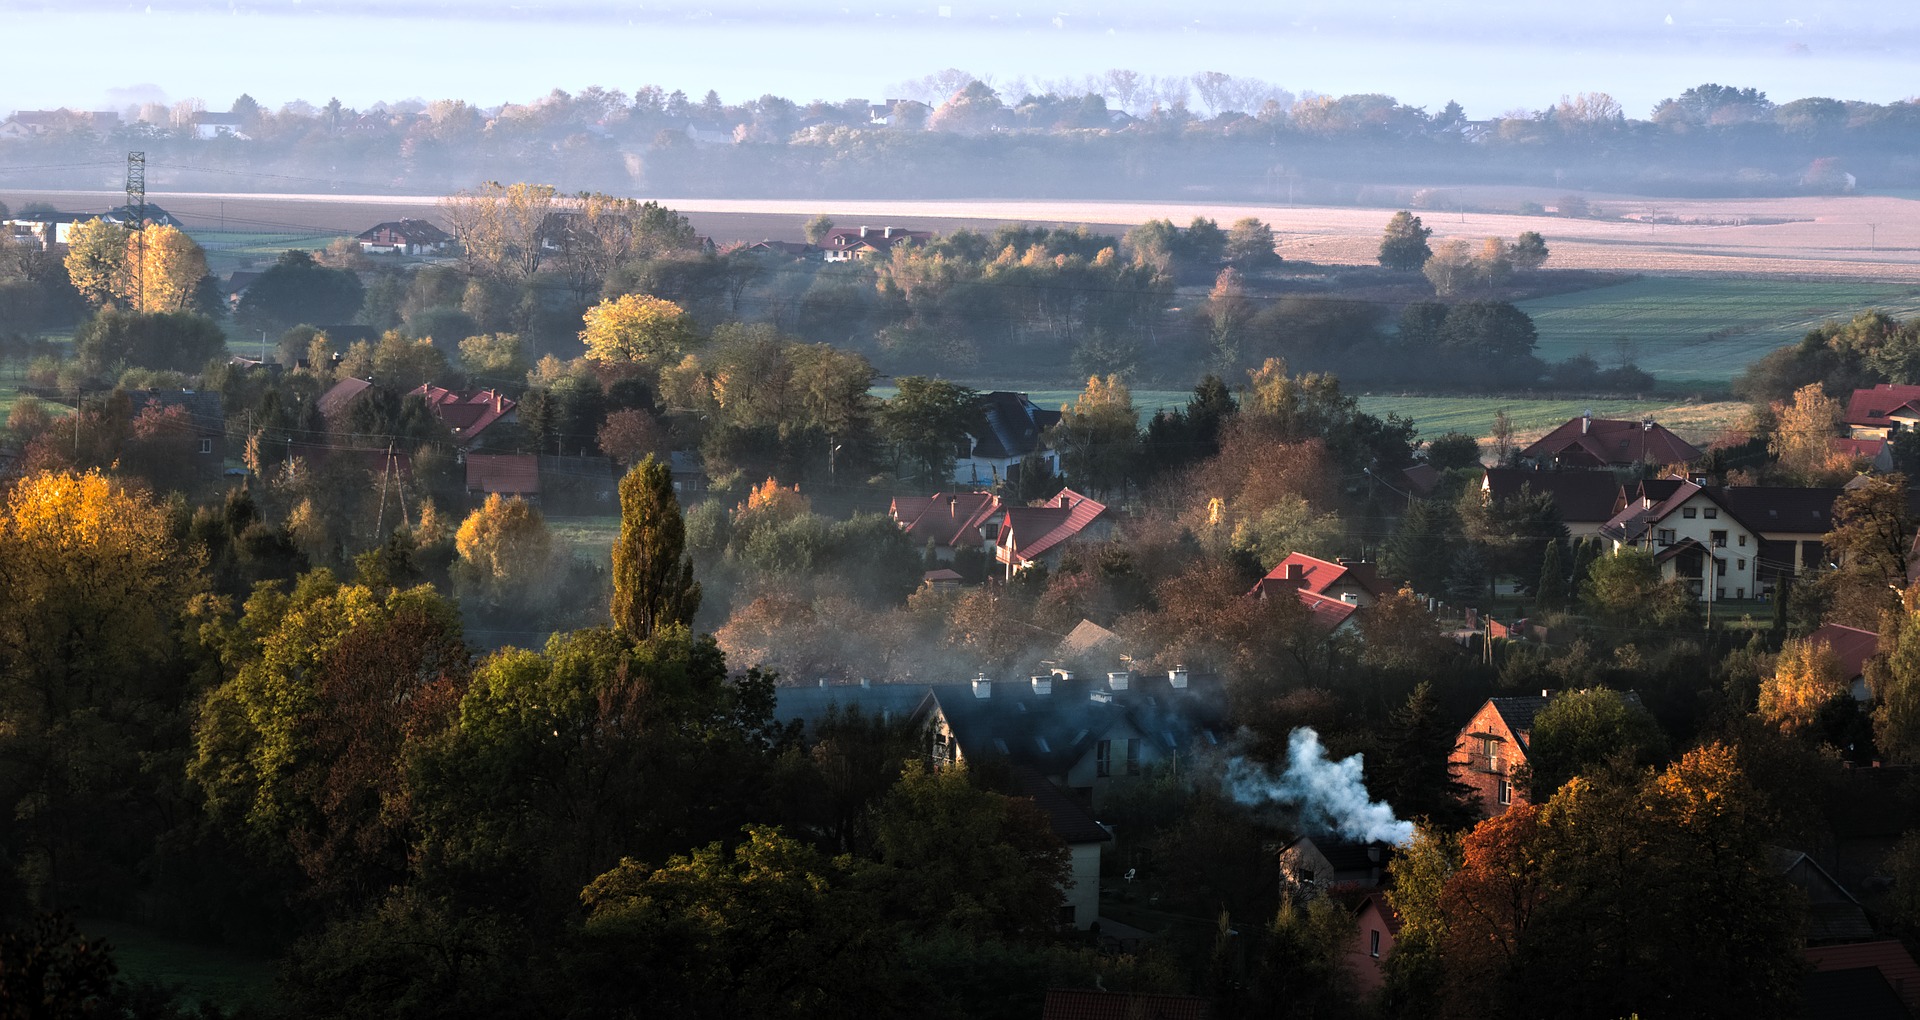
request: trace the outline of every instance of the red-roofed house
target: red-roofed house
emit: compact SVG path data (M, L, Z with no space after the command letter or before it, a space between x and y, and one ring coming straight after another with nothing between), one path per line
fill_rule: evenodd
M1887 439L1898 429L1912 430L1920 421L1920 385L1881 384L1867 389L1855 389L1849 399L1845 420L1853 438L1870 438Z
M1106 505L1069 489L1064 489L1042 507L1007 507L998 514L1000 522L994 541L995 561L1004 565L1006 577L1035 563L1045 563L1049 568L1057 567L1066 548L1075 542L1103 541L1110 536L1113 519Z
M1816 973L1820 973L1868 968L1877 970L1911 1012L1920 1015L1920 967L1902 943L1895 939L1836 945L1810 946L1802 952Z
M421 396L436 416L452 431L458 446L462 449L475 449L484 445L483 432L495 424L517 422L517 402L493 390L483 390L464 396L440 387L424 384L408 392L407 396Z
M466 458L466 487L469 494L478 497L496 494L509 497L516 496L536 501L541 491L538 456L532 455L501 455L469 454Z
M1650 464L1664 466L1687 464L1700 458L1701 452L1649 418L1641 421L1601 419L1586 416L1569 420L1519 453L1521 460L1538 467L1597 469Z
M1385 900L1385 896L1369 895L1362 900L1355 912L1356 930L1341 961L1363 997L1371 997L1378 994L1384 984L1384 967L1393 950L1401 923L1399 916Z
M981 532L1002 508L998 497L988 492L962 492L958 493L939 493L926 497L895 497L890 508L890 516L906 533L916 548L933 547L936 562L951 562L958 548L982 548L990 539Z
M1379 576L1373 563L1341 561L1331 562L1297 552L1291 554L1255 585L1252 594L1262 597L1276 591L1299 591L1360 607L1370 606L1393 590Z
M1890 441L1886 439L1833 437L1829 441L1829 447L1833 452L1847 457L1865 461L1869 470L1882 473L1892 471L1893 465Z
M830 230L820 246L824 252L824 260L830 262L844 262L882 257L888 254L895 245L921 243L931 240L934 235L927 231L913 231L902 228L861 226L836 228Z
M356 239L365 253L391 253L415 255L442 251L454 239L433 223L423 220L403 218L396 221L383 222L357 235Z
M1829 623L1808 634L1808 643L1825 646L1832 654L1855 699L1861 702L1871 701L1872 695L1863 677L1865 662L1879 652L1879 635L1875 632Z

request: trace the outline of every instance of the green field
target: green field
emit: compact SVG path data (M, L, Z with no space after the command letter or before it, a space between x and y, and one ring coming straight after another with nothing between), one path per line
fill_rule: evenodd
M131 981L149 981L180 988L183 997L194 1003L206 1001L231 1009L244 1005L267 1007L273 1003L274 963L269 959L170 938L136 925L109 921L83 920L78 925L86 935L108 940L122 978Z
M209 230L194 230L189 234L206 252L210 271L223 278L234 270L264 269L288 249L316 250L325 248L331 241L344 234L326 233L269 233Z
M1920 313L1920 290L1896 284L1709 279L1641 278L1626 283L1523 302L1518 306L1533 318L1539 333L1538 357L1550 362L1564 360L1585 351L1605 366L1615 362L1623 337L1630 357L1671 392L1697 386L1719 387L1736 377L1744 367L1775 348L1798 340L1807 330L1830 318L1846 318L1873 307L1900 318Z
M1672 400L1636 401L1629 400L1517 399L1494 397L1447 397L1363 395L1358 398L1362 411L1381 417L1393 412L1414 419L1421 438L1429 439L1454 430L1481 438L1491 433L1496 412L1505 410L1515 431L1522 435L1547 431L1590 409L1596 417L1630 419L1672 408Z

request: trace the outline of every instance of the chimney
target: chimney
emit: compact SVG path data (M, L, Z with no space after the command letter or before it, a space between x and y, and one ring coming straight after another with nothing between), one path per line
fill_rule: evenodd
M1305 573L1304 564L1298 563L1288 563L1285 577L1287 581L1297 584L1305 581Z
M972 689L976 698L984 700L990 698L992 693L992 683L982 671L972 682Z
M859 236L863 239L867 237L869 232L869 227L863 224L860 228L860 232Z
M1592 411L1589 409L1584 412L1582 420L1582 428L1581 430L1583 435L1590 433L1592 421Z
M1176 665L1168 674L1170 685L1174 690L1182 690L1187 689L1189 673L1185 665Z
M1032 690L1036 696L1046 697L1051 695L1053 678L1051 674L1037 675L1031 677Z
M1128 690L1131 672L1123 670L1110 672L1107 675L1110 689L1115 692Z
M1654 425L1654 420L1650 417L1642 419L1642 428L1644 432L1650 432Z
M1073 681L1074 677L1074 673L1070 670L1059 668L1054 668L1051 672L1054 677L1064 683L1069 683Z
M888 226L883 229L883 238L891 238L893 235L894 228Z
M949 496L947 501L950 513L950 518L957 519L957 497L953 496Z

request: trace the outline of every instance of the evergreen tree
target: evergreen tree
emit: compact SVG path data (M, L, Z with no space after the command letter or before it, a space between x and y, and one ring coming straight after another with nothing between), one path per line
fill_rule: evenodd
M689 624L700 606L701 588L693 579L692 558L683 555L685 540L684 519L673 491L670 465L649 456L628 472L620 484L621 534L613 550L613 590L611 613L615 627L633 639L644 640L669 626Z
M1552 541L1547 544L1543 557L1540 578L1536 588L1536 600L1543 609L1559 609L1564 607L1567 601L1567 573L1563 564L1562 542Z
M1457 600L1472 601L1487 593L1489 581L1485 560L1477 546L1470 543L1462 545L1452 559L1447 581L1449 596Z
M1390 717L1378 768L1370 785L1376 797L1392 805L1398 817L1425 819L1430 823L1450 829L1470 821L1471 810L1466 799L1473 791L1455 778L1448 761L1457 737L1457 728L1446 722L1430 681L1421 681Z
M1436 594L1445 591L1453 561L1450 537L1457 536L1458 528L1451 505L1441 500L1415 501L1402 517L1381 551L1382 566L1390 575L1405 578L1417 592Z

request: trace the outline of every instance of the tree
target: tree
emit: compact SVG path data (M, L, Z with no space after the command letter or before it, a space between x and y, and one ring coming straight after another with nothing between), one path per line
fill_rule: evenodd
M1774 410L1778 423L1769 441L1769 449L1785 473L1798 484L1813 485L1837 482L1842 474L1850 474L1851 463L1844 457L1835 458L1830 441L1836 434L1845 409L1839 401L1827 396L1819 383L1809 383L1795 391L1791 402L1775 405Z
M1477 275L1476 261L1467 242L1459 239L1448 239L1440 243L1421 264L1420 269L1433 286L1436 294L1442 297L1450 297L1459 294L1471 284ZM1387 258L1383 250L1382 259Z
M1138 419L1128 387L1118 376L1110 375L1103 379L1091 376L1078 401L1062 410L1061 418L1051 434L1054 445L1062 451L1062 465L1074 483L1105 493L1125 485L1133 475L1138 445Z
M1542 236L1536 231L1525 231L1516 236L1515 241L1507 248L1507 256L1514 268L1524 272L1530 272L1538 269L1549 258L1549 250Z
M1445 500L1416 500L1401 517L1381 551L1381 566L1390 575L1404 578L1419 592L1434 596L1445 595L1455 552L1462 544L1459 522L1452 505Z
M1553 610L1565 608L1569 600L1569 574L1562 552L1564 542L1554 541L1548 543L1541 564L1541 572L1535 588L1535 598L1543 609Z
M460 359L468 374L498 382L523 379L528 371L524 342L517 333L490 333L463 338L459 342Z
M539 270L545 257L550 214L556 210L556 190L553 186L522 183L504 185L490 181L473 190L463 190L442 201L442 209L461 248L462 256L470 271L484 275L529 277Z
M1456 431L1451 431L1431 439L1427 445L1427 463L1439 471L1448 471L1458 468L1479 467L1481 463L1481 449L1478 440L1468 434Z
M814 245L820 245L824 243L835 225L833 220L823 214L819 214L808 220L804 227L804 235L807 242Z
M677 303L643 294L630 294L601 302L585 313L585 327L580 334L589 358L604 363L637 363L657 368L677 362L700 339L692 319Z
M692 558L683 555L686 528L672 485L671 467L649 455L627 473L620 483L621 533L613 548L613 589L611 613L615 628L633 640L645 640L672 627L690 624L701 603L701 586L693 580Z
M1830 648L1824 643L1805 640L1788 640L1777 657L1773 673L1762 680L1759 691L1759 714L1789 734L1803 734L1815 729L1823 710L1835 701L1848 696L1848 688Z
M300 324L333 326L352 323L365 301L366 290L357 274L351 270L320 266L307 251L287 250L245 290L236 312L236 320L247 328L279 332ZM460 338L448 338L450 343Z
M69 245L64 264L73 287L90 303L98 307L122 300L132 291L129 255L132 233L127 227L97 219L73 225L69 235Z
M1920 613L1920 592L1911 587L1903 593L1901 610L1886 615L1886 621L1894 626L1882 626L1880 646L1881 655L1867 664L1867 681L1878 702L1873 714L1875 748L1889 760L1903 764L1920 762Z
M1271 227L1254 217L1246 217L1235 221L1227 231L1225 249L1225 260L1245 272L1257 272L1280 265L1283 259L1276 251L1277 241Z
M144 312L182 312L195 308L197 288L208 273L204 250L174 226L147 225L134 242L134 252L129 255L130 262L137 254L139 270L132 282L137 285L139 293L129 295L129 306Z
M1241 276L1231 265L1220 270L1203 310L1207 323L1215 364L1222 371L1231 371L1239 365L1239 339L1253 308L1241 284Z
M188 312L142 314L109 307L103 308L75 332L74 349L82 369L92 373L115 371L124 366L188 372L200 370L211 360L225 356L226 336L210 318Z
M1825 622L1873 630L1880 630L1882 614L1900 609L1896 591L1906 586L1913 523L1908 513L1905 476L1896 474L1872 476L1844 490L1834 502L1832 530L1824 537L1823 545L1839 566L1817 580L1819 591L1829 604Z
M1421 680L1389 719L1377 765L1368 770L1369 788L1376 798L1392 805L1398 817L1424 820L1428 823L1450 828L1471 818L1470 788L1455 777L1449 758L1458 735L1457 728L1449 725L1430 681Z
M1661 581L1660 569L1649 551L1628 548L1594 560L1581 587L1581 600L1587 611L1615 625L1632 628L1673 628L1693 623L1697 618L1697 602L1679 581Z
M494 598L526 599L530 594L529 587L548 578L555 572L552 537L539 510L520 497L505 500L496 492L463 521L456 533L455 546L467 574L475 584Z
M1527 781L1530 801L1544 802L1571 778L1615 761L1629 767L1643 767L1656 761L1664 749L1665 740L1651 714L1636 701L1603 686L1589 689L1564 692L1554 697L1536 718L1528 743Z
M623 466L630 468L646 457L664 454L666 447L666 438L652 414L645 410L631 408L613 412L607 416L597 435L597 442L601 451Z
M883 404L877 417L882 437L892 445L896 471L930 489L942 487L952 480L956 453L978 407L979 395L975 390L946 381L916 376L897 378L897 393Z
M1433 253L1427 242L1433 231L1423 226L1419 218L1406 211L1394 213L1385 229L1378 254L1379 264L1388 269L1401 270L1417 270L1424 266Z

